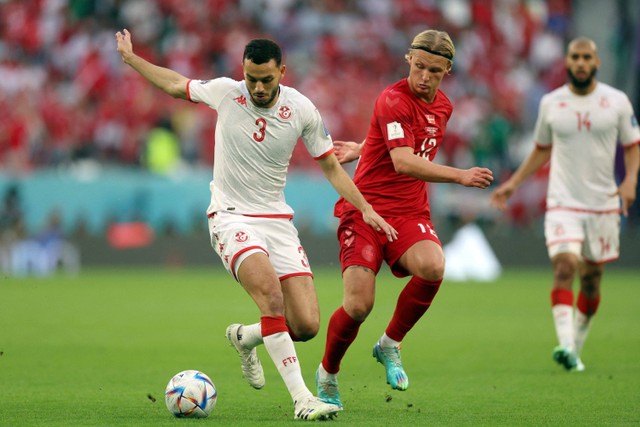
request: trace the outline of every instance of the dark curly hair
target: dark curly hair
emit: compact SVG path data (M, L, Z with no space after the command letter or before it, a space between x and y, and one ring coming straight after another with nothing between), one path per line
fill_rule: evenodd
M251 60L254 64L261 64L266 63L273 59L276 63L277 67L281 65L282 57L282 51L278 44L272 40L266 39L253 39L245 47L243 57L243 61L247 59Z

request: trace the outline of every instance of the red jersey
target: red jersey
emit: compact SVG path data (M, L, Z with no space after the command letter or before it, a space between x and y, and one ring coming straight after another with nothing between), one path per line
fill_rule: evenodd
M365 198L382 217L413 216L425 216L430 219L430 211L425 181L397 173L394 168L390 153L393 148L407 146L413 148L414 154L432 161L437 152L453 109L450 101L442 91L438 90L433 102L428 104L417 97L409 87L407 79L403 79L387 87L377 98L369 129L355 173L354 182ZM336 204L334 214L338 217L345 213L356 210L354 206L341 197Z

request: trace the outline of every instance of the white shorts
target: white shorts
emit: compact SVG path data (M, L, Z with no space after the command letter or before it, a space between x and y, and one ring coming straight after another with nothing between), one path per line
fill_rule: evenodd
M573 253L588 262L600 264L615 260L619 257L620 213L599 213L564 210L551 210L546 212L545 219L545 236L549 257L551 258L560 253Z
M290 218L251 217L225 212L218 212L208 220L211 245L220 257L227 271L238 281L237 273L240 265L249 255L258 252L263 252L268 256L280 280L295 276L312 276L307 256L300 242L297 231Z

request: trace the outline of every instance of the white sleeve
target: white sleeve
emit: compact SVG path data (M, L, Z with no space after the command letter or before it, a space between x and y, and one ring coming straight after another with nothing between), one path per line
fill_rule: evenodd
M190 80L187 85L187 94L188 100L198 103L199 102L207 104L210 107L216 111L220 103L226 94L238 86L239 82L226 77L209 80Z
M623 95L620 100L621 106L620 110L618 127L619 131L619 138L620 144L626 146L640 141L640 130L637 119L634 113L633 108L627 96Z
M552 145L552 133L551 128L547 119L547 115L549 107L550 102L549 101L548 94L542 97L540 102L537 120L534 130L533 139L535 144L540 145Z
M317 159L322 157L333 150L333 143L330 135L324 124L319 112L309 100L309 106L305 110L303 129L301 137L307 149L313 158Z

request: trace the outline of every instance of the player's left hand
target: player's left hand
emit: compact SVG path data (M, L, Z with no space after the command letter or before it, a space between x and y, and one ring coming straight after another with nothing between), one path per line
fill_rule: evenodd
M359 158L361 153L362 145L357 143L353 141L347 141L335 140L333 142L335 150L335 154L339 162L342 164L350 162Z
M622 213L626 218L628 215L628 210L631 205L635 202L636 196L636 185L629 181L623 180L616 192L612 196L619 195L621 202L621 207Z
M494 207L501 211L505 211L507 207L508 200L512 195L514 191L513 187L509 181L501 185L493 191L490 197L490 204Z

